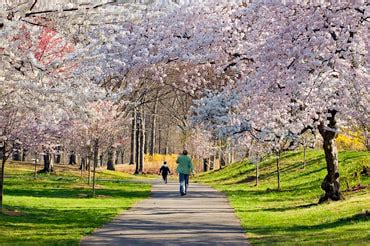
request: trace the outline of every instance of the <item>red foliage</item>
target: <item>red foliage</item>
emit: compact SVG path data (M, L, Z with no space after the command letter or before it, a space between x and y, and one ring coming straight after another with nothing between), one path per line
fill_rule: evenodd
M44 27L41 32L38 39L37 50L36 48L35 55L36 59L43 64L47 65L58 59L62 58L67 54L73 52L74 47L62 37L53 29L46 27Z

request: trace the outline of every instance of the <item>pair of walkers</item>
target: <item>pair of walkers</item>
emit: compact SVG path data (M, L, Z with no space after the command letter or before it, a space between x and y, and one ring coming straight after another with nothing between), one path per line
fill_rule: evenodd
M180 191L181 196L187 195L186 194L188 190L189 180L189 175L195 172L194 171L194 170L191 158L188 155L188 153L185 149L182 154L177 158L176 162L178 165L176 171L179 175ZM162 174L162 178L167 185L167 175L171 173L169 167L168 167L166 162L164 162L159 171L160 174Z

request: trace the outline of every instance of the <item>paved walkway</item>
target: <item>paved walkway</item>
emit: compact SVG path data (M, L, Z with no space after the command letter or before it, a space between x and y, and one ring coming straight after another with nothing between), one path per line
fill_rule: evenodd
M189 191L187 195L183 197L180 196L177 183L162 184L158 183L153 185L151 197L139 203L131 209L127 211L102 228L97 230L90 236L83 239L80 245L133 245L137 246L144 245L148 246L155 245L247 245L247 241L238 219L235 217L233 209L230 207L226 198L223 194L209 187L197 184L190 184Z

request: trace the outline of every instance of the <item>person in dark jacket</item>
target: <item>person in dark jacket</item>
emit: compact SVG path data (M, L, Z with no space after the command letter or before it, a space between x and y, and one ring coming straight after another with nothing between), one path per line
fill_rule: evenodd
M165 183L166 185L167 183L167 178L168 174L170 174L171 173L169 167L167 166L167 162L165 161L161 167L159 171L159 174L162 174L162 177Z

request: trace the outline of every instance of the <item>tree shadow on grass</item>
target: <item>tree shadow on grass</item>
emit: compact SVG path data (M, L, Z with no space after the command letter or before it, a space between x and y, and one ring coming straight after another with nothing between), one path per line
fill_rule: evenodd
M19 188L12 188L8 189L5 189L5 194L11 196L26 196L35 197L58 198L85 198L89 197L91 193L91 189L75 188L53 188L45 189L47 188L31 189L27 190ZM109 198L120 198L124 197L129 198L144 198L148 196L149 192L145 191L128 191L116 189L97 189L95 194Z
M287 227L285 226L280 226L258 227L248 227L247 230L248 231L256 233L266 233L268 234L275 231L297 232L301 232L310 233L310 231L317 231L335 228L360 222L368 222L369 220L368 215L367 217L364 213L360 213L352 216L347 217L338 219L330 222L322 223L314 225L296 225Z
M0 230L9 230L9 232L0 238L0 244L8 242L15 243L31 245L35 242L35 245L77 245L79 240L80 236L86 235L96 228L100 227L104 224L112 220L117 213L127 207L123 207L112 208L108 210L102 204L102 207L94 208L83 208L61 209L26 207L19 206L6 208L22 211L23 215L21 216L8 216L0 215ZM62 239L66 234L70 238L76 237L76 239ZM16 230L18 234L11 234Z

